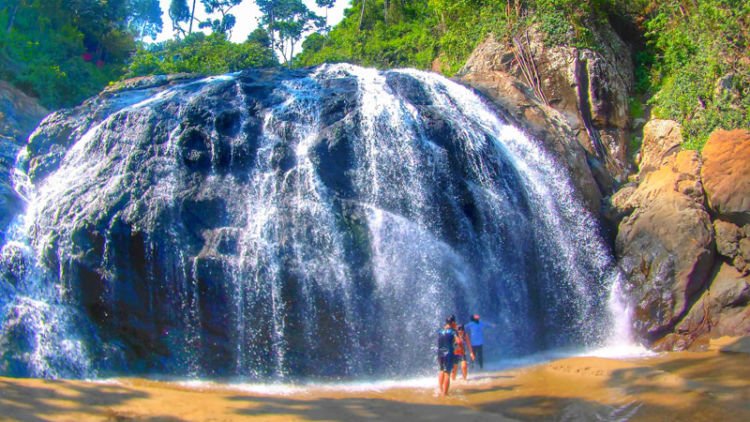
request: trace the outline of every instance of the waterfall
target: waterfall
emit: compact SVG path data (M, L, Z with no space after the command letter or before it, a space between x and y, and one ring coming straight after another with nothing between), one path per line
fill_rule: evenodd
M0 345L0 372L11 375L84 377L105 373L154 373L196 377L237 376L253 379L341 378L416 374L432 370L434 333L446 315L455 314L462 322L475 312L494 325L486 336L490 358L512 357L563 346L592 346L603 342L614 320L608 312L612 261L592 218L579 201L565 172L538 142L501 120L492 108L471 90L437 75L413 70L379 71L342 64L295 72L250 71L166 86L140 88L91 101L65 115L47 119L31 137L29 147L20 160L16 185L28 201L25 213L17 217L0 257ZM52 154L58 144L70 145L63 154Z

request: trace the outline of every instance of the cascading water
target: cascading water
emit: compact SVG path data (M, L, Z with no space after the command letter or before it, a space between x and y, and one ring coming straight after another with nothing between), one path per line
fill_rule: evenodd
M606 337L611 318L607 311L609 257L592 219L579 203L565 174L537 143L504 122L473 92L439 76L411 70L380 72L348 65L327 65L308 72L249 72L110 94L70 112L48 118L32 136L26 155L21 157L17 187L26 186L27 210L17 218L0 259L1 373L37 376L90 376L99 373L156 373L193 376L234 375L258 379L411 375L433 368L434 332L446 315L478 313L497 326L489 333L487 349L501 356L516 356L559 346L594 344ZM71 145L62 154L58 145Z

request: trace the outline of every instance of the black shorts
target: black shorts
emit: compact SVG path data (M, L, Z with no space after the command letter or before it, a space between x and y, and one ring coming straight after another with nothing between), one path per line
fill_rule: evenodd
M453 368L454 360L454 356L451 354L438 354L438 362L439 370L445 372L451 372Z
M453 359L455 364L466 361L466 356L465 354L461 355L455 354Z

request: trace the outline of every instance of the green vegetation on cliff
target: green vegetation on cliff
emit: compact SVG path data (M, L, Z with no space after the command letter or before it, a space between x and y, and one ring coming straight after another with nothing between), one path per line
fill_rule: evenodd
M38 97L45 106L52 108L74 104L97 92L110 81L119 78L135 46L135 36L153 35L159 32L162 26L158 0L97 1L93 0L8 0L0 3L0 78L8 80L26 92Z
M0 4L0 79L7 80L28 94L39 98L42 104L51 109L75 105L84 99L100 92L107 84L129 76L183 72L216 74L252 67L275 65L277 62L270 48L269 37L255 31L245 43L231 43L227 37L237 19L229 11L244 0L205 0L195 1L175 0L170 2L170 15L176 19L171 25L177 39L155 44L144 43L147 37L155 38L163 29L162 12L159 0L4 0ZM191 19L196 7L203 7L208 16L203 20ZM212 30L211 36L197 31L202 28Z
M296 59L296 64L306 66L329 62L350 62L383 68L396 67L438 68L449 76L458 71L475 47L491 32L498 39L510 43L514 37L523 37L524 29L533 24L542 31L548 44L599 48L591 29L608 21L620 28L633 28L626 40L633 48L632 53L636 63L637 99L633 101L633 109L642 113L644 106L639 99L646 99L655 116L677 120L683 125L686 148L700 148L714 128L750 127L750 51L748 47L750 3L742 0L465 0L353 0L344 20L327 34L308 38L304 45L305 49Z
M747 45L750 34L750 2L743 0L683 1L660 1L655 7L645 10L648 17L644 24L649 47L641 56L647 59L639 64L644 68L651 64L650 69L642 70L641 75L648 75L646 82L655 95L650 100L653 116L677 120L683 125L684 147L692 149L700 149L714 129L750 128L750 50Z
M395 1L389 0L353 0L351 8L347 10L344 20L326 35L307 39L303 53L297 57L297 64L305 66L344 61L383 68L404 66L429 69L438 57L443 72L450 75L460 69L472 51L488 34L493 33L497 38L509 41L531 24L537 24L545 34L548 44L566 44L588 47L595 47L590 28L591 24L603 19L618 8L619 0L430 0Z
M180 72L218 74L250 67L276 66L280 58L292 58L305 31L318 29L302 43L303 51L291 61L295 66L309 66L329 62L349 62L382 68L400 67L433 68L451 76L461 68L473 49L490 34L509 45L524 38L525 29L534 26L544 35L545 43L599 49L595 27L610 22L631 47L635 65L636 85L631 108L636 118L647 114L680 122L684 129L685 147L700 149L713 128L750 127L750 50L748 44L750 25L750 2L739 0L352 0L343 20L328 32L323 26L324 19L309 10L300 0L255 0L263 14L259 28L242 43L230 43L228 35L238 18L229 13L244 0L171 0L169 9L175 39L150 45L141 41L158 33L163 25L159 0L5 0L0 3L0 79L7 79L51 108L73 105L101 90L108 83L126 77ZM193 18L196 7L203 7L211 13L203 22ZM315 0L318 5L332 7L331 0ZM201 28L213 31L210 36L197 31Z

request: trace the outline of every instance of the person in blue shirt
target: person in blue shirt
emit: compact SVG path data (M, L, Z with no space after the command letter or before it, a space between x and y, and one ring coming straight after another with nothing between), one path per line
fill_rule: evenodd
M439 370L438 377L440 396L447 396L450 385L450 375L452 371L454 362L454 347L456 332L453 328L455 324L455 316L448 317L442 330L438 330L437 346L438 362Z
M478 362L480 369L483 369L483 345L484 341L483 334L483 330L487 327L486 323L480 321L480 317L478 314L474 314L471 318L471 322L465 325L465 328L469 336L474 353L475 361Z

